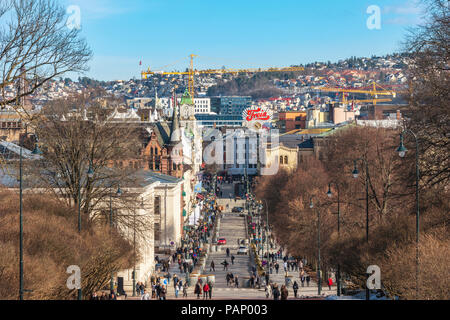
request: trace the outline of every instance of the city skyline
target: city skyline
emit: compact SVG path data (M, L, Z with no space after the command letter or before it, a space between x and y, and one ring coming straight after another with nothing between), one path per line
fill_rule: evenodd
M359 57L388 54L401 51L402 41L408 29L421 22L421 11L416 0L375 1L359 1L307 3L295 1L272 2L264 1L248 1L244 3L232 0L226 3L198 1L191 2L181 1L128 1L126 5L106 0L87 1L83 0L64 0L65 7L78 6L80 15L81 33L93 50L93 57L89 64L90 70L84 75L99 80L126 80L140 77L140 72L150 67L153 70L183 70L189 66L189 53L200 55L195 61L195 68L220 68L224 66L232 68L279 67L329 60L333 62L353 56ZM380 9L380 29L368 29L367 22L372 14L367 12L369 7L374 5ZM71 74L72 79L79 76Z

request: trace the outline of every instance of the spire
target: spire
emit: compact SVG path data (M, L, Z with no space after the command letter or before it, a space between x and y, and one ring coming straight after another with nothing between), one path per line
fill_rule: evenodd
M176 98L177 97L174 97L174 101L175 101L173 110L172 119L171 129L170 136L170 144L174 145L175 144L181 141L180 132L179 119L177 111Z
M194 105L194 102L188 90L189 89L186 89L181 99L180 105L184 105L185 104L190 105Z

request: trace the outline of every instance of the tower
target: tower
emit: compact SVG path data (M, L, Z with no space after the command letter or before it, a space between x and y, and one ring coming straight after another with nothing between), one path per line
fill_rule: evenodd
M167 144L168 164L168 171L170 175L175 176L179 178L183 176L183 151L181 131L179 117L176 104L174 104L171 127L170 132L169 143Z

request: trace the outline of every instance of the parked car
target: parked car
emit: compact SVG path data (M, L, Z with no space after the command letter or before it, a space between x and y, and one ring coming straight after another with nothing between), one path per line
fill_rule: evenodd
M218 245L225 245L226 243L226 239L224 238L219 238L217 242Z
M244 211L244 208L240 207L233 207L232 212L236 212L239 213Z
M243 254L247 255L248 253L248 248L245 246L243 246L241 245L238 250L237 253L238 255Z

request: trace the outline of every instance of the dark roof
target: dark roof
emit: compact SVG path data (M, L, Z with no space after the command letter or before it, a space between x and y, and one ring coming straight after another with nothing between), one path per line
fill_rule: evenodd
M160 182L164 184L168 183L173 184L178 183L182 181L182 179L175 177L159 173L152 171L144 170L140 170L135 174L143 185L142 186L148 185L155 182Z
M170 128L167 122L158 122L153 126L158 142L162 148L163 147L170 142Z
M314 143L312 138L309 139L304 141L297 146L301 149L310 149L314 148Z

